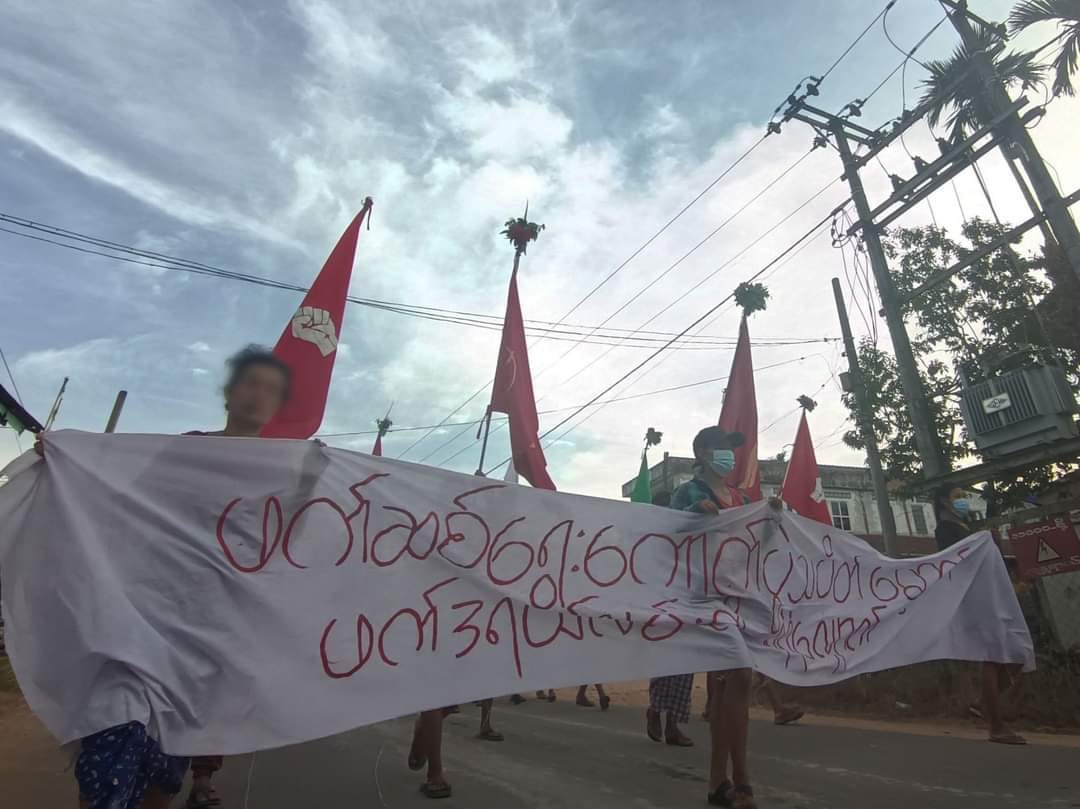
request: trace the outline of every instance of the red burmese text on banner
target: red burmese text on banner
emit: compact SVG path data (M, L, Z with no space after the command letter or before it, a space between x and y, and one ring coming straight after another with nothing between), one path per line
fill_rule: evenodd
M546 461L538 436L539 426L532 383L515 271L511 276L507 305L491 402L491 410L508 414L512 452L512 464L520 476L525 478L534 487L555 490L555 486L546 470Z
M802 516L827 524L832 523L828 505L824 497L819 470L813 447L805 410L802 415L780 494L781 499Z
M373 205L371 198L367 198L361 210L342 235L303 301L286 326L274 349L274 355L286 363L292 371L291 396L261 433L263 437L306 439L315 433L322 422L341 330L360 226Z
M742 491L754 502L762 499L757 451L757 413L751 349L746 317L744 315L740 324L739 336L718 425L727 432L738 432L744 435L745 441L741 447L735 449L736 461L734 469L727 479L728 484Z

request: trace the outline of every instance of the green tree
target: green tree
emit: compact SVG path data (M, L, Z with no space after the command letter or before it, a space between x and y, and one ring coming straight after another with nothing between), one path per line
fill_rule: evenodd
M1032 363L1061 362L1075 392L1080 390L1080 350L1049 347L1033 314L1035 305L1047 296L1051 287L1045 280L1042 255L1022 255L1011 249L1001 249L971 264L947 282L935 286L909 304L904 312L930 407L932 420L949 463L970 461L976 450L966 434L959 408L961 375L975 383ZM904 480L920 476L922 467L893 357L865 339L860 346L860 357L883 462L889 477ZM1011 226L972 219L963 226L961 243L952 239L945 230L934 227L897 229L888 233L884 243L898 290L902 298L938 271L952 265L969 252L999 237ZM1053 467L1039 467L1008 488L1012 496L1021 497L1054 477ZM845 442L856 448L863 448L857 430L845 434ZM855 414L854 399L844 396L850 411Z
M1015 34L1041 23L1055 23L1060 30L1054 40L1059 46L1053 62L1055 76L1052 87L1054 95L1075 96L1075 89L1072 83L1073 76L1077 71L1080 58L1080 0L1025 0L1016 5L1010 14L1008 21L1010 32Z
M934 128L945 119L952 141L959 142L993 119L985 101L985 92L978 74L973 68L973 58L978 51L985 53L993 69L1006 88L1035 89L1043 83L1046 68L1037 62L1035 53L1023 52L1006 52L1003 45L992 30L980 26L975 29L979 47L970 50L964 45L959 45L948 59L932 60L925 64L930 76L922 81L925 91L921 102L928 104L927 121Z

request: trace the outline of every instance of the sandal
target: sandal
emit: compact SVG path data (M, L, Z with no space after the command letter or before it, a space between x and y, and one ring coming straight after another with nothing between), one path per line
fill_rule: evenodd
M480 731L477 738L487 741L496 742L502 742L505 738L503 734L491 728L487 728Z
M1009 745L1027 745L1026 739L1018 734L1011 732L1001 733L988 736L990 742Z
M421 794L430 799L443 799L451 797L453 791L449 783L435 783L423 782L420 787Z
M754 800L752 786L743 784L735 786L732 792L732 799L731 806L735 809L757 809L756 801Z
M654 742L661 743L663 739L663 732L660 713L649 707L646 715L647 721L647 725L646 729L648 737Z
M774 716L774 724L779 726L791 724L801 719L804 715L804 711L796 707L789 707Z
M213 786L200 789L193 786L191 791L185 804L186 809L213 809L221 804L221 800Z
M607 711L611 704L611 698L606 696L601 697L599 702L601 711Z
M694 742L691 738L677 731L675 735L667 735L664 742L668 745L682 747L694 747Z
M707 803L714 806L732 808L732 798L733 786L730 781L725 781L713 791L708 794Z

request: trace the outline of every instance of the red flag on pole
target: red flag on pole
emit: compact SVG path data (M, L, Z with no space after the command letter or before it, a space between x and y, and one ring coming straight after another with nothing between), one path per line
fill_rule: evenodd
M555 486L546 470L546 461L538 436L539 426L532 383L515 269L511 277L496 374L494 382L490 410L508 414L512 453L512 464L516 471L534 487L555 490Z
M828 505L825 499L818 467L812 443L805 410L804 409L798 429L792 452L781 488L780 498L802 516L830 525L832 521Z
M286 363L292 371L291 396L261 433L262 437L306 439L315 433L322 422L335 359L360 227L372 204L370 197L365 200L362 208L341 237L300 306L285 328L274 349L274 355Z
M727 479L728 485L740 490L754 502L762 499L757 451L757 413L750 340L748 334L747 319L745 314L741 321L738 341L730 373L718 425L725 431L742 433L745 439L743 445L735 449L736 461L734 469Z
M371 453L373 456L380 457L382 456L382 435L378 434L373 449Z

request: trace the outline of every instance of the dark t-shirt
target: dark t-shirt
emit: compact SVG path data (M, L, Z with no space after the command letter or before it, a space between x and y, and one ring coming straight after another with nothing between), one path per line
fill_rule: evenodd
M971 535L972 531L970 527L952 520L939 519L935 531L935 537L939 550L943 550Z

